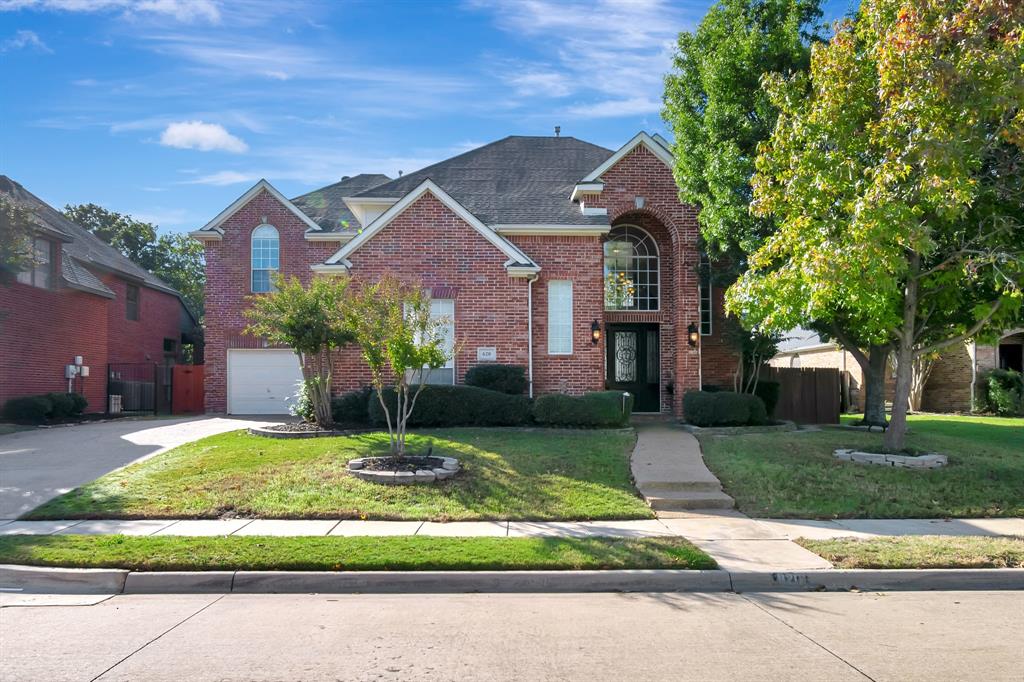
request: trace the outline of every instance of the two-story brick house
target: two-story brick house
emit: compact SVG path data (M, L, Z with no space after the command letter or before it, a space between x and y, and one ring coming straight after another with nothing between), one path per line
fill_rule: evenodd
M26 211L32 225L34 264L9 284L0 284L0 405L10 398L72 389L84 394L89 404L86 412L107 412L107 369L112 365L153 366L153 372L162 371L181 361L183 344L196 344L197 320L177 291L85 229L71 221L9 177L0 175L0 197ZM89 377L78 375L69 382L65 369L77 359L90 369Z
M721 294L702 270L695 207L680 203L671 170L672 155L664 139L641 132L616 152L570 137L509 137L395 179L380 175L359 175L289 201L265 180L258 183L192 236L204 242L207 262L206 403L209 412L281 413L299 375L297 360L287 349L277 349L244 334L246 297L270 290L271 272L308 279L318 272L372 281L387 272L429 288L436 312L452 322L459 350L449 366L431 374L431 381L460 383L470 367L486 361L526 366L533 395L552 392L579 393L611 387L635 392L638 412L680 412L682 394L705 383L729 383L736 361L721 339ZM334 371L335 392L367 384L367 370L354 349L344 354Z

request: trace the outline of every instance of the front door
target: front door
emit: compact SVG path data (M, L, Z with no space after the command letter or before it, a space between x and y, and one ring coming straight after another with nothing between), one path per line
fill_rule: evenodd
M657 325L645 324L608 324L607 330L606 388L627 391L635 395L634 412L660 412L660 375L659 330Z

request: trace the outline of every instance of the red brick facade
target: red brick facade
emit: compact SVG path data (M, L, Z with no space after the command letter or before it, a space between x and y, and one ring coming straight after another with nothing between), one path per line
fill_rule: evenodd
M592 342L591 323L636 322L657 323L661 329L661 410L680 412L682 393L700 387L702 365L704 383L729 383L736 364L720 339L721 291L715 291L715 333L703 338L700 350L687 343L687 326L700 322L696 208L680 204L670 169L641 144L603 175L604 192L583 197L587 207L606 207L611 225L632 224L647 230L656 240L660 255L660 310L652 312L605 312L602 236L512 235L507 238L541 267L535 281L509 275L504 266L509 257L430 192L420 197L348 256L352 278L372 282L387 272L446 294L438 296L455 300L456 381L461 382L467 370L478 363L477 352L480 347L495 347L498 363L529 364L529 299L532 293L533 390L536 394L559 392L575 394L603 388L605 381L605 346ZM243 335L245 300L250 290L250 242L252 231L265 221L277 228L280 238L280 272L307 280L312 274L310 266L323 262L340 247L337 242L310 242L304 237L310 227L264 189L219 225L223 239L206 241L207 278L206 405L209 412L226 410L226 354L231 347L258 347L259 341ZM573 281L573 343L570 355L553 355L548 353L548 284L553 280ZM334 372L335 392L368 384L368 372L355 350L343 352Z
M116 298L112 299L62 286L59 278L55 277L55 288L45 289L18 283L0 287L0 405L9 398L69 389L64 374L65 366L74 362L75 356L82 356L84 364L90 367L90 377L75 379L73 389L84 394L88 401L88 412L105 412L107 364L117 362L165 362L163 339L172 338L180 350L183 309L178 297L139 285L139 321L127 321L124 294L127 282L114 274L96 272L104 284L115 292ZM61 249L56 247L54 273L61 272Z

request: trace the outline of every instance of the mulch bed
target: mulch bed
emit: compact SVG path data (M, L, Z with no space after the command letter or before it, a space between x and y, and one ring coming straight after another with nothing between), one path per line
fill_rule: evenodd
M392 457L372 457L363 459L364 464L363 469L373 471L406 471L414 473L418 470L430 470L443 467L443 459L432 456L414 456Z

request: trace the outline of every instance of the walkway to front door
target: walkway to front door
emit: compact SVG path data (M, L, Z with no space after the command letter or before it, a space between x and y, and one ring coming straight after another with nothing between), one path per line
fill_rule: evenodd
M607 335L606 388L627 391L635 395L634 412L660 412L660 374L659 329L657 324L607 324Z

